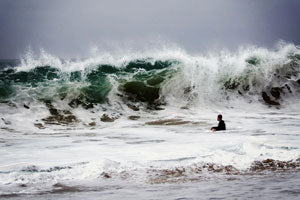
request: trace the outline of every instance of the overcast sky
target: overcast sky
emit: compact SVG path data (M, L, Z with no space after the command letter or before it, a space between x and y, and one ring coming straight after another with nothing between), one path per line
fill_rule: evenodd
M42 48L54 55L67 58L74 57L85 57L93 46L102 50L106 48L120 46L124 49L128 46L140 46L151 43L175 43L187 51L195 53L203 53L214 48L223 48L234 49L242 45L252 44L260 46L271 47L280 39L300 45L300 0L0 0L0 58L17 58L29 48L36 51Z

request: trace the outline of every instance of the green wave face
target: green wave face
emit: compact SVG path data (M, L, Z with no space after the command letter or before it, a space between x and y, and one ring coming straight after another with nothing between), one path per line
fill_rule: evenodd
M0 71L0 98L1 102L14 101L18 102L26 99L42 101L46 102L60 100L66 101L72 108L81 105L87 108L93 107L93 104L103 104L109 101L108 96L113 86L111 81L117 82L118 86L117 88L119 92L135 101L140 101L152 103L158 99L160 95L159 93L161 84L172 76L176 71L171 67L178 62L169 60L167 61L158 61L152 62L150 59L132 61L123 66L101 65L94 66L78 71L68 72L64 72L52 66L38 66L28 71L18 71L14 68Z
M257 52L238 55L231 55L212 57L178 57L178 59L170 59L162 60L150 58L131 60L118 64L91 64L79 70L68 72L58 67L48 65L35 67L26 71L21 71L16 68L0 68L0 103L13 102L20 103L34 101L48 102L53 101L63 101L71 107L81 106L85 108L91 108L96 104L109 104L117 100L136 102L143 102L153 108L162 103L172 103L167 100L177 99L181 102L189 104L202 98L214 101L217 97L221 101L241 96L250 99L256 95L255 99L264 100L267 104L276 105L283 103L286 98L298 98L300 94L300 58L298 48L293 48L290 52L285 50L277 52L269 52L258 48ZM74 64L85 65L84 63L70 63L64 67Z

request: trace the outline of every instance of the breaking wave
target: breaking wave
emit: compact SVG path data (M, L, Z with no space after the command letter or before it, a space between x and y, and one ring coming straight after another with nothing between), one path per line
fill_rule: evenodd
M2 103L19 103L36 101L41 102L63 102L71 107L81 106L88 109L98 104L108 104L129 102L138 103L154 108L160 105L167 105L176 102L191 105L207 100L221 102L241 97L251 102L258 101L271 105L278 106L285 103L285 98L297 98L299 94L300 78L300 48L291 44L280 45L277 50L268 50L263 48L251 47L242 49L236 53L224 52L217 54L205 56L191 56L181 50L164 50L160 52L117 56L107 54L82 60L72 61L64 61L44 52L37 58L30 54L24 57L18 66L2 69L0 73L0 99Z

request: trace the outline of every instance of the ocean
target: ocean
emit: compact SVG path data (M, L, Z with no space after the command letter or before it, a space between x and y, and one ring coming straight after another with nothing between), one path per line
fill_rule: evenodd
M17 60L0 60L0 199L179 199L299 199L300 191L300 47L293 44L281 44L275 49L251 46L242 48L234 52L222 51L204 55L192 55L182 49L174 48L153 49L141 52L124 51L116 53L102 52L83 59L62 59L43 51L38 55L28 53ZM217 125L217 114L222 114L227 127L226 131L211 132L210 128Z

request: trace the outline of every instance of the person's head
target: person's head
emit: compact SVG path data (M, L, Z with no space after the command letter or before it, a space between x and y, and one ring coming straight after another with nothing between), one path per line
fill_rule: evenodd
M220 113L217 118L218 121L221 121L222 119L222 115Z

